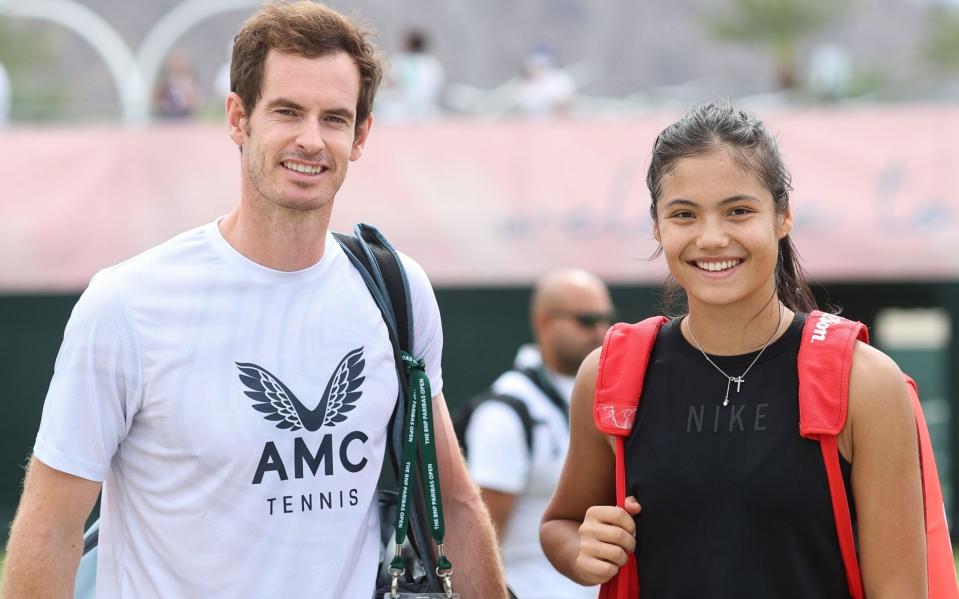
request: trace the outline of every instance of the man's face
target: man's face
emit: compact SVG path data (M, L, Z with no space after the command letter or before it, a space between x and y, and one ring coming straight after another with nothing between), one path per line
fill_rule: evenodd
M546 312L545 325L540 333L540 344L549 344L555 357L557 370L562 373L572 375L576 373L580 365L587 355L602 344L604 336L615 317L613 306L606 290L577 285L569 288L560 301Z
M227 101L227 111L231 129L231 137L242 149L243 194L254 202L297 211L308 211L329 208L346 175L349 162L360 157L372 123L371 117L357 129L355 120L360 87L359 71L352 59L344 52L313 58L270 50L265 61L260 97L251 114L246 113L238 96L231 94Z

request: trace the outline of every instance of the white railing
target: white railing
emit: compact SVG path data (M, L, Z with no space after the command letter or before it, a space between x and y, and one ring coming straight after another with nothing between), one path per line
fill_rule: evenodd
M150 91L154 86L164 59L180 38L188 31L202 21L218 14L260 5L262 0L186 0L169 12L153 26L140 45L135 55L116 30L102 17L87 7L74 0L0 0L0 15L48 20L71 30L89 43L105 63L113 80L120 103L123 122L129 125L141 125L150 121Z

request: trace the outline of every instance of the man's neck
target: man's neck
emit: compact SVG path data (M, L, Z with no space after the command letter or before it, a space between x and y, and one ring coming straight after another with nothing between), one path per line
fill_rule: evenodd
M219 222L219 228L224 238L234 249L247 258L261 265L275 270L291 272L305 269L319 262L323 256L332 207L310 211L275 210L259 211L242 204Z

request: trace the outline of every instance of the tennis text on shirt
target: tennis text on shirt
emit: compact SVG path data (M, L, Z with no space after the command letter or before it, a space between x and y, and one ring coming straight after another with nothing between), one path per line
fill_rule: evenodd
M342 358L331 376L324 392L315 408L309 409L281 379L263 367L252 363L236 362L240 380L247 389L244 393L253 401L251 407L262 414L265 420L276 423L275 428L292 433L302 429L313 432L345 422L356 401L362 396L363 370L365 366L362 346L349 352ZM293 479L301 479L307 476L332 476L338 468L353 474L361 472L368 463L367 458L351 459L351 447L365 444L369 437L362 431L352 430L335 442L333 433L325 433L308 441L304 436L287 437L279 442L267 441L264 445L256 466L251 484L260 485L266 476L276 476L280 482L288 480L292 472ZM359 501L357 488L325 492L266 498L270 515L314 510L314 500L320 510L356 505Z

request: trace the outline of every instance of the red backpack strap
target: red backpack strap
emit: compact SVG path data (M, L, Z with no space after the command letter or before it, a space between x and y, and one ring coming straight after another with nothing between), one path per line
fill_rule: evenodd
M800 434L805 438L819 441L825 465L839 544L850 594L855 599L862 599L864 594L845 486L841 473L837 437L845 425L848 408L848 386L856 340L868 343L868 332L864 324L819 311L814 311L807 317L798 356L799 402Z
M594 420L599 431L615 436L616 480L616 500L619 507L624 507L626 493L624 444L632 429L642 390L649 359L659 330L668 319L662 316L655 316L634 324L618 323L606 333L600 358L594 403ZM628 561L612 579L601 586L599 599L630 599L639 597L637 569L634 555L630 555Z
M914 380L905 376L916 419L923 494L927 557L928 596L933 599L959 599L959 582L957 582L955 565L938 473L931 441L919 398L917 386Z
M816 310L808 315L804 329L798 357L799 379L800 433L804 438L817 439L822 435L838 435L844 427L848 408L848 386L852 365L853 351L857 340L869 343L868 332L864 324Z
M595 391L594 418L598 430L607 434L626 438L630 433L643 386L646 367L659 329L668 319L662 316L655 316L634 324L617 323L607 331L601 353Z

